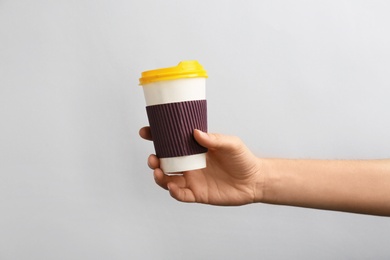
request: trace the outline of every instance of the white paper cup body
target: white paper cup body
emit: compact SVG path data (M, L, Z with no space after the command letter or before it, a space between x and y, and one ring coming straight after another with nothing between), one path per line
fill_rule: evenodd
M164 104L171 105L201 101L206 101L206 78L200 77L194 78L185 78L170 80L165 80L148 83L143 85L144 94L147 108L153 107L157 107ZM160 157L160 167L166 175L180 174L180 172L198 169L206 167L206 152L193 154L168 157Z

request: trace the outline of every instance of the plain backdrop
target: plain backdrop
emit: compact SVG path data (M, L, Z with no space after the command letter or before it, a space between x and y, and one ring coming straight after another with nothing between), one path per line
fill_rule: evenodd
M138 129L148 124L142 88L138 84L138 79L144 70L176 65L180 60L197 59L209 72L207 88L209 131L240 136L255 154L264 157L332 159L357 159L390 158L390 3L386 1L315 1L141 0L89 0L48 1L0 0L0 260L23 259L390 259L390 222L388 218L318 210L260 204L237 207L222 207L178 203L154 183L152 172L146 165L147 156L154 152L152 144L139 138Z

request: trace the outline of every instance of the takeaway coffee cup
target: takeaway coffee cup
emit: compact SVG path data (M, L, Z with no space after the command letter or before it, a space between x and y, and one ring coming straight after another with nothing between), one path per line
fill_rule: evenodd
M160 167L164 173L168 175L206 167L206 155L207 149L199 145L195 140L193 136L194 129L198 129L207 132L207 108L205 82L206 84L207 73L203 67L196 61L182 61L177 66L147 71L143 72L139 83L143 87L146 104L146 109L151 131L153 142L157 157L160 159Z

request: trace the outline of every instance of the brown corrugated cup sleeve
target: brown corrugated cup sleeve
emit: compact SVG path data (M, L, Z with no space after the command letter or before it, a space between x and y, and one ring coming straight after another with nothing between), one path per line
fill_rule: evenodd
M207 148L203 147L196 142L193 136L194 129L198 129L204 132L207 132L207 104L206 100L195 100L193 101L188 101L163 104L148 106L146 108L154 145L157 157L164 158L184 156L198 154L207 152Z

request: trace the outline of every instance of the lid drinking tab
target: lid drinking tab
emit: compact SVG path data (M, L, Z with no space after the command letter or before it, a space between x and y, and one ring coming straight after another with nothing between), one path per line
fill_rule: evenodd
M139 79L140 85L143 85L154 82L166 80L172 80L184 78L191 78L202 77L207 78L208 76L206 71L203 67L199 62L194 60L184 61L180 62L177 66L153 70L142 72L141 78Z

